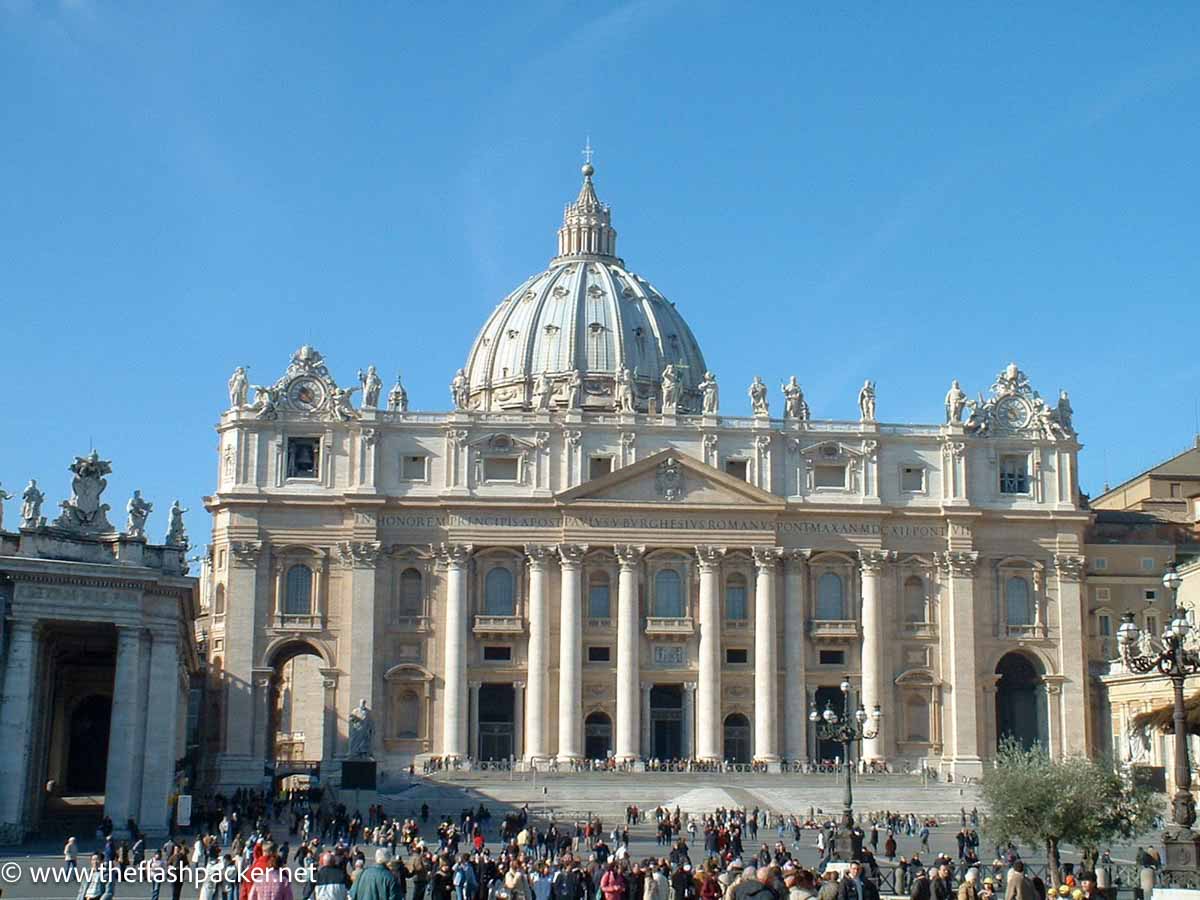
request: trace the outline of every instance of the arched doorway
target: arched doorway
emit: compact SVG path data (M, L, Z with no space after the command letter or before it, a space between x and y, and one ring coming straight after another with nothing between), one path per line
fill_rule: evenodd
M751 762L751 735L749 719L741 713L732 713L724 720L724 759L729 762L745 764Z
M515 740L515 687L510 684L483 684L479 687L478 704L479 725L478 730L478 758L483 761L494 760L506 760L516 755Z
M296 761L318 761L324 758L326 717L324 678L321 672L325 662L314 648L305 643L287 645L275 654L271 687L268 741L269 758L277 762Z
M112 709L112 697L103 695L91 695L80 701L71 712L68 724L68 742L65 792L71 794L96 794L105 792L106 773Z
M588 715L584 723L585 747L584 746L585 757L590 760L602 760L607 758L609 753L612 749L612 720L605 712L596 711Z
M1001 657L995 672L1000 676L996 690L996 731L998 745L1008 738L1014 739L1023 747L1028 748L1037 743L1048 750L1047 709L1046 691L1040 668L1026 654L1011 652Z
M681 685L673 685L654 685L650 692L650 719L651 757L662 760L682 758L683 714L683 694Z

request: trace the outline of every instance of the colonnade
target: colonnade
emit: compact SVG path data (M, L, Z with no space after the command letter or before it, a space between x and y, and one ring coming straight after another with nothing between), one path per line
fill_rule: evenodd
M524 761L532 763L550 761L570 762L583 758L583 561L587 546L566 544L525 546L529 572L527 673L523 705ZM802 630L808 615L806 564L812 551L755 546L751 552L755 568L753 745L755 761L770 764L807 758L806 639ZM645 546L617 544L613 549L618 565L614 755L619 763L641 759L641 698L639 588ZM727 548L704 544L694 549L699 571L699 653L695 703L696 729L695 757L703 762L722 760L721 676L722 672L721 563ZM470 619L468 575L471 545L441 545L438 556L446 571L447 591L444 646L443 757L468 757L467 636ZM862 701L869 708L883 698L881 575L888 551L861 551ZM560 610L557 755L552 753L546 726L550 699L550 565L560 566ZM877 737L864 743L865 759L882 759L884 722ZM783 614L783 697L780 703L779 617ZM778 589L780 563L785 573L784 592Z

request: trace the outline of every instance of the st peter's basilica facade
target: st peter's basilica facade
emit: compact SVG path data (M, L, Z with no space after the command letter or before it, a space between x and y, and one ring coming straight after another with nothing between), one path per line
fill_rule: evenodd
M691 330L674 305L617 257L610 212L596 197L590 164L577 200L566 208L555 259L496 306L452 382L450 413L411 413L401 384L387 390L372 367L348 390L333 379L334 362L303 346L274 384L249 385L241 369L230 380L230 408L219 418L219 480L208 502L214 528L203 589L210 684L206 754L215 784L241 785L261 779L264 763L286 758L329 764L349 753L351 711L365 700L369 752L386 772L434 757L544 765L589 759L760 762L769 769L842 752L815 739L808 722L810 708L841 704L840 681L849 678L853 703L882 712L879 734L863 744L864 757L904 769L924 764L950 775L978 775L1006 732L1060 754L1087 751L1089 719L1082 553L1088 513L1078 505L1077 441L1065 392L1047 403L1012 363L974 401L954 382L938 424L898 425L876 420L874 383L864 383L856 422L815 419L794 379L776 397L755 377L750 418L721 415L719 391L751 379L712 376Z

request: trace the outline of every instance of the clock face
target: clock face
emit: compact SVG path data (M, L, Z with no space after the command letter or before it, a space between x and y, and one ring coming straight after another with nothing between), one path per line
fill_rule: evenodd
M325 400L325 388L318 380L307 377L294 379L288 386L287 396L292 405L302 410L311 411L321 407Z
M1012 396L1003 399L998 402L995 409L996 420L1005 430L1018 431L1027 427L1032 416L1032 412L1027 402L1020 397Z

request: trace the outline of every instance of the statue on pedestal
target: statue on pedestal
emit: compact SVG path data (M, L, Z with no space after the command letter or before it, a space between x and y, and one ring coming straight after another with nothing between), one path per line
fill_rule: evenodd
M752 407L752 414L755 416L769 416L768 405L767 389L760 376L756 375L748 390L748 394L750 398Z
M1064 431L1068 433L1074 433L1072 418L1073 416L1073 410L1066 390L1062 388L1056 408L1057 420Z
M45 498L44 493L38 489L36 480L31 479L22 495L21 528L36 528L40 524L41 514L41 508Z
M132 496L127 504L127 518L126 533L132 537L144 538L146 521L154 506L142 498L140 491L135 489Z
M407 393L401 382L401 375L398 373L395 385L390 390L388 396L388 410L394 412L406 413L408 409L408 400Z
M581 373L577 368L570 373L568 380L568 394L567 407L574 410L580 406L583 386L583 379Z
M860 390L858 400L860 411L860 421L865 422L874 422L876 410L876 395L874 382L868 379Z
M680 391L678 371L674 364L669 363L662 373L662 414L673 415L677 412Z
M228 382L229 395L231 407L235 409L240 409L246 406L249 385L247 380L245 367L238 366L234 371Z
M93 450L88 457L77 457L69 469L75 476L72 481L72 496L70 500L62 501L60 505L62 512L54 524L58 527L83 532L96 533L116 531L105 516L111 506L100 502L101 495L107 486L107 481L103 476L111 473L111 462L100 459L97 451Z
M174 500L169 513L169 527L164 541L166 545L187 548L189 544L183 521L183 515L187 510L181 507L180 501Z
M967 397L960 387L959 381L955 379L946 395L945 400L946 422L951 425L960 423L968 402Z
M13 499L15 495L9 494L0 487L0 530L3 526L3 501Z
M454 409L459 411L467 409L469 394L469 384L464 369L460 368L455 375L451 382L450 387Z
M553 389L547 374L543 372L535 377L532 398L532 406L535 411L545 411L549 409Z
M621 367L616 376L616 399L617 409L622 412L635 412L636 408L631 373L627 367Z
M781 387L785 400L785 418L807 421L810 415L808 406L804 398L803 392L797 381L796 376L791 376L789 382Z
M374 725L371 713L364 697L355 708L351 710L348 717L349 727L349 744L348 753L350 757L362 758L371 756L374 731Z
M374 365L369 365L365 373L361 370L357 372L362 394L361 409L377 409L382 388L382 382L378 375Z
M700 387L702 394L702 411L704 415L714 416L718 414L719 404L719 390L715 376L710 370L704 374Z

